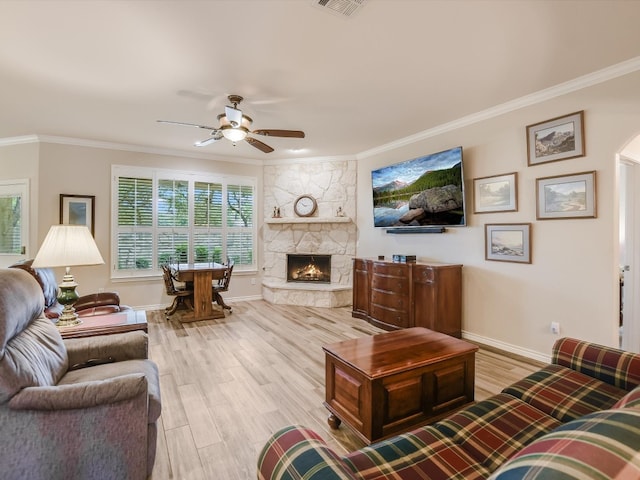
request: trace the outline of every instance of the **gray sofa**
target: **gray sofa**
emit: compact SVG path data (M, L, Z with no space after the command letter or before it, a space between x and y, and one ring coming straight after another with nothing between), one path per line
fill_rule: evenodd
M155 460L156 424L161 408L157 366L147 358L147 334L140 332L63 340L57 328L43 314L43 292L34 277L19 269L0 269L0 466L0 476L4 479L66 479L144 479L150 474Z

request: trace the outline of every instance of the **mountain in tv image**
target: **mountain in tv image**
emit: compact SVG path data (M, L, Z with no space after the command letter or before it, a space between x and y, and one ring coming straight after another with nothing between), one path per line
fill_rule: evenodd
M374 215L374 227L446 225L464 225L464 203L461 147L429 155L379 169L372 172Z

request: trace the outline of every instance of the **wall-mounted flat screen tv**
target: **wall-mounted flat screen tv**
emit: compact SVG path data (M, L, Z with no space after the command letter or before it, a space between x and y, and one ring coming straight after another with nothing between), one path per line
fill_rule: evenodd
M374 210L374 227L465 226L465 207L462 147L456 147L448 150L423 156L391 165L372 171L373 204Z

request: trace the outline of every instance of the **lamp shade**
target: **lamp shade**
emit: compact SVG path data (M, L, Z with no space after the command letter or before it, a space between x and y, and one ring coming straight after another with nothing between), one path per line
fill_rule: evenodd
M32 264L33 268L44 267L67 267L85 265L96 265L105 263L100 253L92 235L87 227L83 225L52 225L39 250Z

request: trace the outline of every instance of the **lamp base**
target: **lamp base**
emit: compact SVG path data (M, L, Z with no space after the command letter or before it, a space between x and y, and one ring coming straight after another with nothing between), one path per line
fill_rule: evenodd
M65 327L74 326L78 325L82 323L82 321L77 314L72 306L66 305L61 314L58 318L56 325L58 327Z
M62 312L56 324L57 327L66 327L78 325L82 323L74 309L73 305L79 297L76 291L77 284L70 272L70 268L67 267L65 276L63 277L63 281L59 286L60 291L57 299L64 307Z

